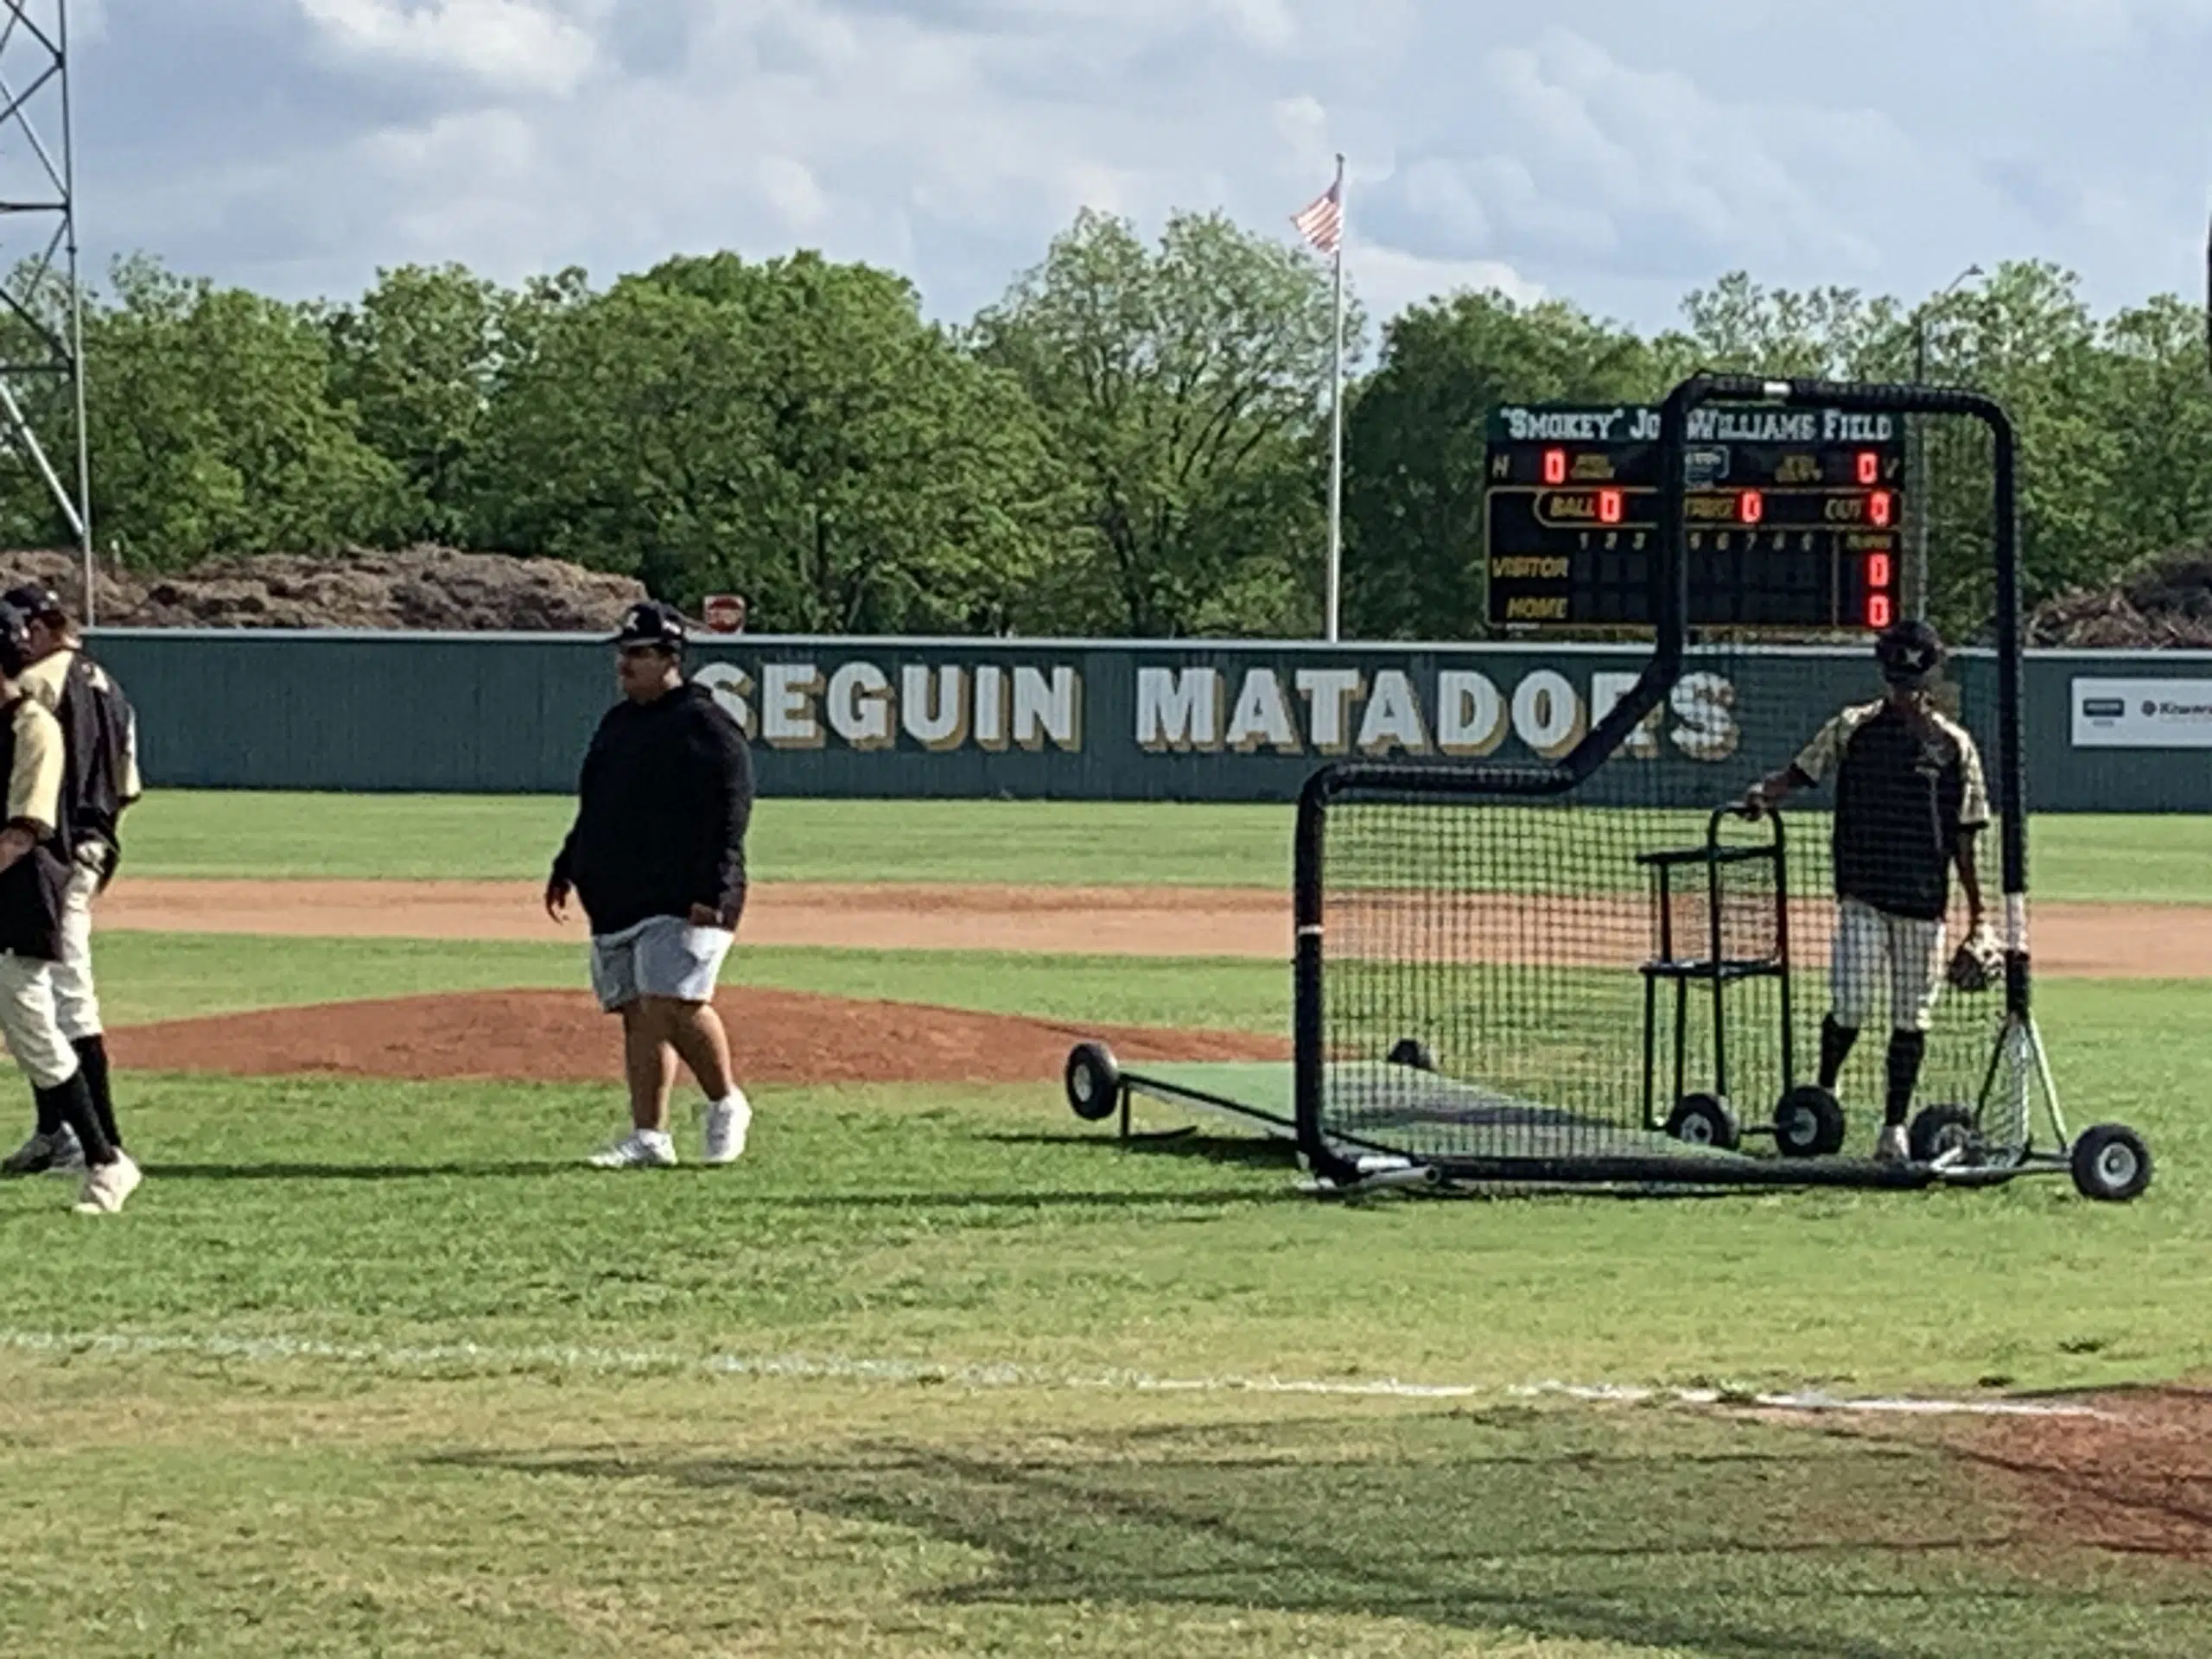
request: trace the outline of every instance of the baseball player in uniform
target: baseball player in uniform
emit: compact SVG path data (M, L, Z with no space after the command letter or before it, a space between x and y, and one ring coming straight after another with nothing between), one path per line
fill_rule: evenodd
M575 823L556 859L544 895L549 914L563 922L570 894L579 898L592 926L592 982L603 1007L621 1015L632 1130L591 1160L604 1168L663 1167L677 1161L669 1128L670 1096L679 1057L705 1094L704 1161L726 1165L742 1154L751 1120L751 1107L734 1078L727 1035L710 1000L742 910L746 882L744 842L754 794L749 748L739 728L704 688L683 678L683 620L671 607L650 602L631 607L615 639L621 700L602 718L582 765Z
M63 823L70 878L64 895L59 955L51 974L59 1027L76 1052L106 1140L121 1147L92 960L92 906L113 874L119 854L121 816L143 793L137 758L135 712L113 677L84 650L67 609L51 589L29 583L7 592L3 601L26 618L29 663L18 681L22 690L58 719L64 745ZM54 1115L50 1103L41 1107L34 1135L0 1166L8 1173L81 1171L85 1157L73 1132Z
M1889 1162L1909 1157L1906 1124L1945 970L1945 924L1954 866L1967 902L1972 935L1978 941L1987 933L1974 846L1990 816L1981 763L1971 734L1935 707L1932 694L1945 660L1944 643L1927 623L1909 621L1883 633L1875 648L1887 693L1881 700L1846 709L1819 732L1790 766L1755 785L1743 804L1756 817L1796 791L1833 779L1836 789L1832 858L1838 909L1831 963L1833 1005L1821 1033L1820 1083L1832 1091L1862 1028L1885 1019L1889 1026L1885 1122L1877 1155Z
M22 613L0 601L0 775L6 779L5 823L0 829L0 1034L35 1090L42 1122L49 1116L72 1134L86 1165L78 1210L96 1214L118 1211L142 1179L134 1161L105 1134L79 1057L60 1029L56 1011L54 968L61 950L62 914L72 868L63 831L67 761L60 723L21 683L29 664L28 629Z

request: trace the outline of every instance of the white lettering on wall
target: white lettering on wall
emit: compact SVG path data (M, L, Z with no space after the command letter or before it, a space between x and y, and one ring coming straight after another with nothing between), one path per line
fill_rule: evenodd
M1730 681L1718 674L1704 671L1684 675L1670 691L1669 704L1680 724L1672 734L1672 740L1683 753L1699 761L1719 762L1734 754L1740 742L1740 730L1735 714L1735 688Z
M1411 756L1428 754L1431 747L1421 703L1409 677L1401 670L1386 670L1376 673L1357 742L1361 753L1380 758L1399 750Z
M1075 752L1082 748L1082 682L1075 668L1053 666L1049 679L1042 671L1027 665L1015 668L1013 676L1013 728L1014 743L1027 751L1041 750L1047 739L1062 751Z
M1495 684L1484 674L1467 671L1445 671L1438 677L1437 747L1443 754L1459 759L1483 758L1493 753L1503 743L1507 731L1504 704Z
M1545 759L1557 759L1569 752L1587 730L1583 702L1570 682L1552 670L1539 670L1527 676L1517 687L1513 699L1513 724L1516 734L1529 748Z
M1001 667L984 664L974 671L974 737L978 746L989 752L1003 752L1009 745L1007 698L1007 671Z
M781 748L815 748L822 747L825 739L816 706L823 687L818 666L811 663L766 664L763 670L762 737L772 746Z
M1229 748L1239 753L1253 753L1264 746L1287 756L1302 753L1302 746L1286 694L1276 674L1272 669L1258 668L1247 672L1229 721L1224 741Z
M1295 686L1309 703L1308 730L1313 748L1324 754L1344 754L1349 751L1350 709L1363 695L1363 676L1356 670L1300 670L1295 676Z
M1136 676L1136 741L1141 748L1152 752L1213 752L1220 747L1221 673L1212 669L1140 668Z
M737 724L748 739L755 736L750 698L753 686L751 677L733 663L719 662L702 666L691 678L709 689L714 700Z
M880 667L868 661L855 661L843 664L830 677L824 702L829 725L839 738L855 750L871 751L892 747L896 740L890 680Z
M928 752L946 752L960 748L967 741L969 713L967 671L957 665L942 665L933 670L925 664L908 664L903 669L901 705L904 728L909 737Z
M1634 673L1599 671L1592 676L1590 718L1593 727L1601 723L1637 684L1641 676ZM1617 753L1640 760L1652 759L1659 753L1659 730L1664 710L1655 708L1636 728Z

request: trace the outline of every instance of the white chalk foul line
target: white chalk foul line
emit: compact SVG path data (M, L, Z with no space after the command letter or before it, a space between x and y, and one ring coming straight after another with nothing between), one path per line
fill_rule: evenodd
M176 1355L239 1363L317 1362L392 1370L484 1367L617 1372L702 1372L717 1376L860 1382L930 1383L976 1389L1047 1389L1155 1394L1235 1394L1426 1401L1561 1399L1589 1403L1745 1408L1809 1414L2100 1418L2108 1414L2092 1406L2057 1402L1838 1395L1818 1390L1770 1391L1549 1382L1511 1386L1403 1382L1396 1379L1317 1379L1233 1376L1172 1377L1136 1370L1058 1372L1007 1363L957 1364L829 1355L688 1354L671 1350L564 1345L345 1344L286 1337L0 1330L0 1349L49 1354L140 1357Z

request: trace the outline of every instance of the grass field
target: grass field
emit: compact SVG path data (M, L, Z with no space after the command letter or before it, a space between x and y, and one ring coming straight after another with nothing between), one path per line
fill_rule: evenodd
M2212 1372L2212 1205L2201 1080L2212 1057L2212 984L2066 982L2043 989L2040 1012L2077 1120L2125 1116L2152 1137L2161 1179L2134 1206L2089 1206L2057 1182L1991 1192L1314 1203L1280 1147L1217 1134L1125 1147L1070 1117L1056 1087L762 1089L754 1148L736 1169L611 1178L577 1166L619 1115L608 1088L131 1076L124 1106L149 1184L112 1224L68 1215L59 1182L0 1186L0 1650L120 1653L1387 1654L1844 1656L2201 1654L2212 1618L2212 1569L2075 1542L2030 1498L1974 1422L1798 1421L1656 1405L1599 1408L1515 1390L1547 1382L1980 1395L2164 1382ZM814 810L768 804L760 861L817 878L1229 880L1280 855L1281 812L986 807ZM169 797L149 803L131 849L135 870L497 875L526 836L556 832L558 804ZM1288 985L1272 963L752 950L735 966L750 982L1095 1021L1284 1029ZM118 1022L361 997L580 982L569 947L115 934L101 943L104 992ZM2212 852L2193 821L2082 836L2075 878L2093 887ZM319 837L354 806L371 816L340 844ZM1391 1379L1457 1389L1440 1397L1375 1391Z
M767 800L759 808L749 851L759 880L1288 887L1292 810L1274 806L1069 803ZM398 879L541 879L568 824L571 804L563 798L253 794L158 791L135 810L129 868L157 876ZM2068 816L2038 817L2031 829L2031 890L2045 899L2212 904L2212 818Z

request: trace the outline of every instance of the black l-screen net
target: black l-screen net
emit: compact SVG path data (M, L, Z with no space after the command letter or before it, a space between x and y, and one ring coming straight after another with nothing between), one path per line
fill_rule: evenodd
M1980 991L1953 988L1945 971L1971 925L1961 850L1980 875L1986 928L2001 939L2006 922L2005 811L2018 806L2017 726L2006 733L2007 642L1958 655L1921 695L1891 695L1869 639L1809 654L1744 642L1668 645L1663 630L1643 701L1556 765L1341 766L1315 779L1300 816L1299 1084L1301 1140L1310 1160L1340 1179L1397 1159L1491 1179L1837 1179L1864 1178L1892 1101L1959 1106L1995 1144L2024 1141L2024 1098L2018 1077L1993 1074L2010 999L2025 1005L2024 958ZM1565 658L1546 695L1585 699L1572 718L1540 721L1546 728L1588 725L1593 685ZM1777 811L1753 820L1726 809L1777 772L1791 789ZM1793 1091L1823 1081L1824 1058L1844 1114L1840 1128Z

